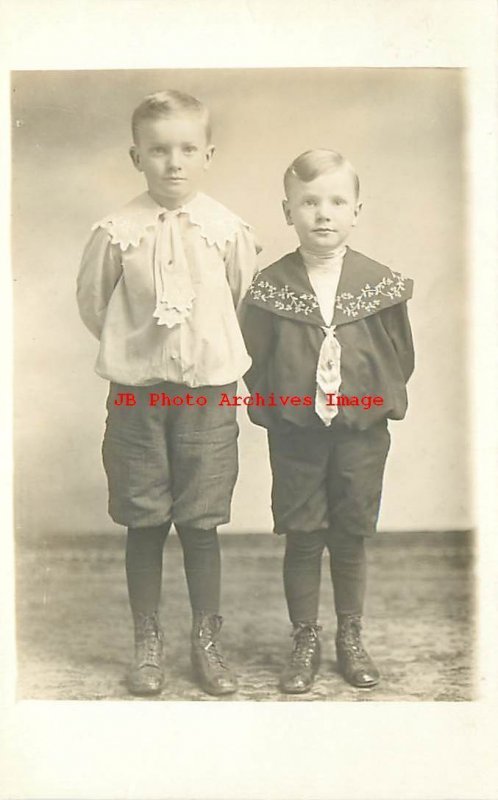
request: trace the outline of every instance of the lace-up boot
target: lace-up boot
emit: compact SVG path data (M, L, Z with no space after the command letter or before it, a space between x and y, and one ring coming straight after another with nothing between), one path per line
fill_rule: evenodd
M320 664L321 648L318 634L321 629L317 624L297 623L291 635L294 639L294 646L288 661L283 670L280 679L280 688L285 693L297 694L310 691Z
M163 645L163 639L157 613L146 615L138 613L134 618L135 629L135 655L134 662L128 676L128 688L134 695L152 695L160 692L164 684L164 672L162 663Z
M363 646L361 639L361 616L341 615L338 619L338 628L336 638L336 648L339 671L350 685L362 688L368 688L377 684L380 679L379 671Z
M202 689L206 692L215 696L234 693L238 687L237 680L224 661L217 638L223 621L221 616L196 613L193 621L191 647L191 660L195 678Z

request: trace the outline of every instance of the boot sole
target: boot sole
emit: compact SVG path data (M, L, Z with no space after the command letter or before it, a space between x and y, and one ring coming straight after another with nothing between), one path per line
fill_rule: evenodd
M366 683L358 683L354 682L347 677L340 669L338 672L341 676L347 683L355 688L360 688L369 689L379 684L381 678L375 679L370 682Z
M156 688L141 688L134 686L131 682L127 681L126 684L129 693L135 696L151 696L156 695L161 693L164 688L165 682L164 676L161 677L160 685Z
M211 696L217 697L218 696L225 696L229 695L234 694L238 691L238 687L234 689L225 690L219 691L214 691L206 687L201 685L200 683L196 682L198 687L203 691Z
M159 689L155 690L139 690L128 687L128 690L131 695L139 697L155 696L161 694L163 687Z
M304 694L311 691L313 688L316 680L318 676L318 671L321 665L319 664L316 671L313 675L312 681L310 685L304 688L299 689L297 688L293 689L289 688L284 688L280 682L279 684L279 689L281 693L288 694Z
M369 689L373 688L379 684L379 681L375 681L367 684L367 683L360 684L358 683L353 683L344 678L348 684L355 688L365 689Z
M238 691L239 687L237 684L234 688L226 689L216 689L209 687L205 684L203 682L202 678L193 664L192 667L192 672L193 682L204 692L212 696L222 696L227 695L234 694Z
M284 694L296 695L297 694L305 694L309 692L313 689L313 685L311 685L311 686L300 689L291 689L283 688L281 685L279 688L280 692Z
M128 688L129 693L135 696L151 696L160 694L164 687L163 683L159 688L155 689L141 689L137 688L127 685L127 690Z

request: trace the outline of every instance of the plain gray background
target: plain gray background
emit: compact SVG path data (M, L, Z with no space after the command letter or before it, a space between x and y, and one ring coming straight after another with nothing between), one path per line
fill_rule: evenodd
M75 283L81 252L94 222L146 188L128 159L130 113L146 93L172 87L192 93L207 104L212 111L217 152L204 189L253 224L262 247L261 267L297 246L293 230L285 225L281 209L283 171L294 157L308 148L329 147L343 152L357 168L362 186L363 211L350 245L416 280L410 308L418 363L409 387L410 407L405 422L391 424L393 443L386 474L380 527L392 530L468 528L473 522L470 508L466 331L469 325L465 265L466 255L463 105L464 89L462 72L454 69L216 69L26 72L13 74L13 243L16 337L16 452L17 524L27 536L48 530L116 530L106 513L106 484L100 458L106 383L92 372L98 344L79 321L75 299ZM234 500L231 530L271 530L269 505L270 479L264 431L249 424L241 413L241 472Z

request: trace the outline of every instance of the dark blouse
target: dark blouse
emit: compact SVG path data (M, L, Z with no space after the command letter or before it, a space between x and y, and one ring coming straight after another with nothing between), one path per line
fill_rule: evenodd
M363 430L383 418L403 419L407 408L406 384L414 369L414 353L406 302L412 296L413 282L370 258L348 248L344 260L337 291L332 325L336 326L335 334L341 346L341 395L350 397L381 396L384 404L365 409L361 406L341 406L336 421L352 429ZM254 363L244 378L251 393L266 396L272 391L277 399L282 395L315 396L318 355L327 329L300 253L294 251L257 274L245 298L242 319L242 329L248 351ZM300 426L324 426L315 412L314 403L309 405L278 404L275 408L254 405L249 408L249 415L253 422L268 428L281 418Z

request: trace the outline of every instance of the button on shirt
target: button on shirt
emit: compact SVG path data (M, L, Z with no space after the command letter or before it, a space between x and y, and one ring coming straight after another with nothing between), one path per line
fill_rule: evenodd
M325 256L316 256L300 247L300 251L305 265L309 280L317 299L323 319L326 324L324 328L325 337L319 353L316 375L317 385L315 399L315 411L325 425L329 426L338 413L337 405L327 404L327 394L339 394L341 382L341 349L340 344L335 335L335 328L332 324L338 286L346 249L344 247Z
M114 382L130 385L151 385L165 380L193 387L225 384L238 380L247 370L251 363L242 338L236 312L257 269L256 260L258 250L251 227L217 201L200 193L185 205L172 211L162 208L145 192L120 211L98 222L85 249L78 278L78 305L83 322L101 342L95 370L99 375Z

